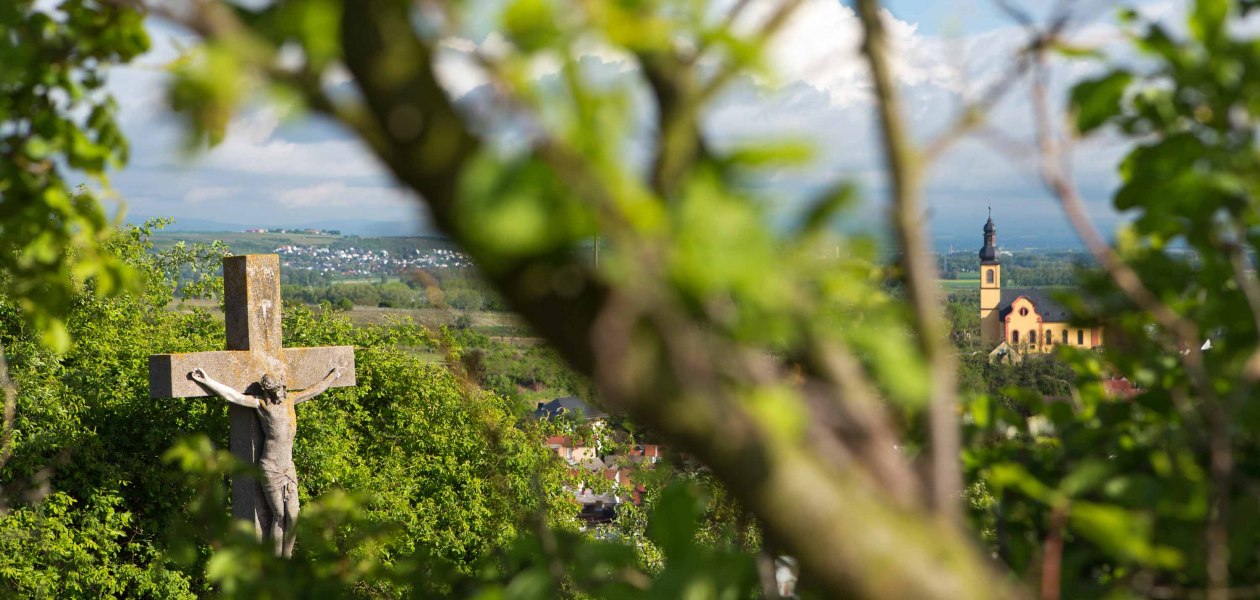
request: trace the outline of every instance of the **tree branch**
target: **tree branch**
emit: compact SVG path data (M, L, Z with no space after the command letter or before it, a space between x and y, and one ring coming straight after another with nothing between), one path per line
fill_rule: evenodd
M1215 390L1204 362L1201 348L1202 340L1197 324L1176 312L1148 289L1135 270L1116 254L1095 227L1069 174L1060 144L1052 126L1045 82L1045 50L1037 54L1032 93L1042 178L1045 184L1058 199L1070 223L1091 253L1124 295L1140 309L1151 315L1159 326L1172 335L1183 368L1196 394L1208 429L1209 461L1211 500L1205 536L1206 540L1205 557L1209 582L1208 598L1216 600L1228 597L1229 583L1229 539L1228 522L1229 500L1234 463L1228 412Z
M920 164L904 126L899 95L889 58L889 45L877 0L861 0L856 4L865 33L862 49L871 71L878 102L886 168L891 185L891 216L901 249L902 279L906 287L912 310L913 324L918 336L920 349L928 363L932 383L929 411L932 471L932 503L936 510L949 521L961 526L961 503L962 494L957 394L957 362L948 345L948 329L942 313L935 264L929 255L931 238L921 220L923 211L920 199Z
M831 460L807 439L808 431L786 430L748 405L746 394L762 385L787 386L789 372L774 360L749 358L761 349L742 347L681 307L665 272L658 238L645 239L627 227L615 241L620 262L635 270L633 292L619 291L600 280L570 252L507 257L478 246L465 248L510 305L580 373L593 376L604 404L659 432L675 447L702 460L785 551L799 558L806 576L834 596L865 598L1006 598L1014 595L957 528L927 517L914 505L891 496L877 479L851 465ZM437 82L430 43L416 35L410 4L393 0L345 0L341 32L345 63L364 97L366 126L382 135L371 145L397 179L418 192L432 209L437 226L460 241L471 224L459 222L460 180L481 143ZM582 195L602 206L609 200L581 156L545 140L531 149ZM889 433L878 432L864 404L874 398L839 398L833 401L853 411L852 434L871 447L852 442L870 464L897 459ZM671 127L694 139L674 147L681 158L662 169L661 190L673 189L701 147L693 107L678 106ZM577 280L577 293L561 293L544 283L560 270ZM669 80L664 83L682 91L679 97L695 103L694 82ZM402 117L418 117L421 127L390 127Z
M17 387L11 378L3 347L0 347L0 390L3 394L3 412L0 423L0 470L2 470L12 454L12 436L14 432L14 426L16 405ZM0 493L0 515L4 509L3 493Z

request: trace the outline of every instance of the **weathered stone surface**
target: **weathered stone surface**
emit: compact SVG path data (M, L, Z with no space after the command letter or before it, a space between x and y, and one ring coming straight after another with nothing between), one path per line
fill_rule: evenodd
M279 282L279 259L277 255L244 255L223 258L225 307L226 343L227 350L249 351L250 375L259 367L268 368L278 375L282 366L274 362L282 345ZM255 411L236 405L230 405L230 450L239 460L256 465L263 449L263 433ZM233 517L250 522L259 539L264 538L265 526L271 519L260 483L253 477L237 476L233 478ZM245 390L232 384L235 389Z
M241 391L260 379L270 361L254 352L242 351L163 354L151 355L149 359L150 396L154 398L197 397L209 396L213 394L189 378L188 373L195 368L203 368L221 382ZM331 387L350 387L355 385L354 369L354 348L350 346L332 346L334 347L285 348L281 351L283 368L287 386L290 390L302 390L319 382L333 366L341 366L344 374ZM282 373L272 373L277 377Z
M261 483L254 477L243 475L233 475L232 480L232 518L249 522L252 526L256 536L260 541L265 537L266 527L271 521L271 514L263 495ZM229 405L229 450L238 460L251 465L257 465L263 449L263 436L262 427L254 410L235 405Z
M251 350L269 354L277 353L281 348L281 310L279 264L278 254L230 256L223 259L227 350Z
M210 376L236 391L245 392L266 374L284 378L289 389L301 390L317 384L335 367L341 367L341 376L332 387L355 386L353 346L302 348L283 348L281 339L281 308L278 255L245 255L224 258L226 351L154 355L150 357L150 397L196 397L213 395L209 390L189 378L189 373L196 368L204 369ZM257 410L230 403L230 450L237 459L257 465L263 450L264 439ZM233 478L233 516L252 523L260 539L271 518L260 484L253 477L239 476Z

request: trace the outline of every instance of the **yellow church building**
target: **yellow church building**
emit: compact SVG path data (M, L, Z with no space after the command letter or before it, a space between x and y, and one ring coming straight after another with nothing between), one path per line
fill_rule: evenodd
M979 250L980 266L980 319L981 341L985 347L994 349L993 354L1003 354L1010 351L1020 355L1052 352L1057 345L1092 348L1103 344L1102 328L1073 326L1065 309L1051 298L1051 288L1003 288L1001 284L1001 267L996 241L996 228L990 216L984 227L984 246Z

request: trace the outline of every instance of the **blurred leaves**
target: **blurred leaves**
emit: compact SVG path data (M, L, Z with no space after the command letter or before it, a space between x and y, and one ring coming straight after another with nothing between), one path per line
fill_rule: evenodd
M51 3L17 0L0 5L0 97L0 243L0 279L7 294L18 304L27 323L39 332L43 343L61 352L71 344L64 319L80 286L89 281L95 293L107 295L134 288L137 281L123 263L100 250L112 226L99 200L110 195L105 171L123 166L129 151L116 119L117 103L104 91L105 71L112 64L124 63L149 48L140 12L116 4L74 0ZM87 177L93 183L72 188L67 179Z
M1251 493L1260 424L1255 417L1256 379L1245 367L1260 347L1260 297L1256 293L1255 259L1260 221L1260 162L1256 136L1260 102L1260 49L1253 31L1243 26L1253 3L1224 0L1197 0L1190 4L1183 29L1133 13L1127 15L1130 39L1143 56L1139 68L1113 66L1101 76L1078 84L1071 95L1081 133L1111 126L1134 144L1119 167L1121 184L1112 201L1133 220L1115 235L1115 252L1183 325L1177 332L1140 309L1108 277L1086 276L1087 299L1074 303L1083 320L1108 322L1104 356L1067 353L1080 375L1071 411L1045 409L1057 434L1048 439L993 438L992 450L1024 465L1037 480L1075 494L1091 504L1069 523L1119 570L1130 564L1151 584L1217 591L1260 581L1260 569L1238 553L1260 542L1248 527L1260 517L1260 507ZM1141 384L1141 394L1129 401L1107 397L1103 389L1103 372ZM1031 513L1010 511L1006 518L1032 518L1029 528L1041 527ZM1072 557L1083 565L1101 559L1082 553ZM1096 594L1115 584L1102 579Z
M1114 71L1104 77L1079 83L1071 91L1071 106L1076 115L1077 130L1083 134L1087 134L1103 124L1120 110L1122 97L1132 79L1131 75L1124 71Z

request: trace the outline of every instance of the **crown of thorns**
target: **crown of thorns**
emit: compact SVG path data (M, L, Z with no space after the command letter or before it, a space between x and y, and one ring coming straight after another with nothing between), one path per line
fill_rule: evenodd
M283 381L273 377L269 374L264 374L259 383L264 390L271 391L277 390L285 386L284 385Z

